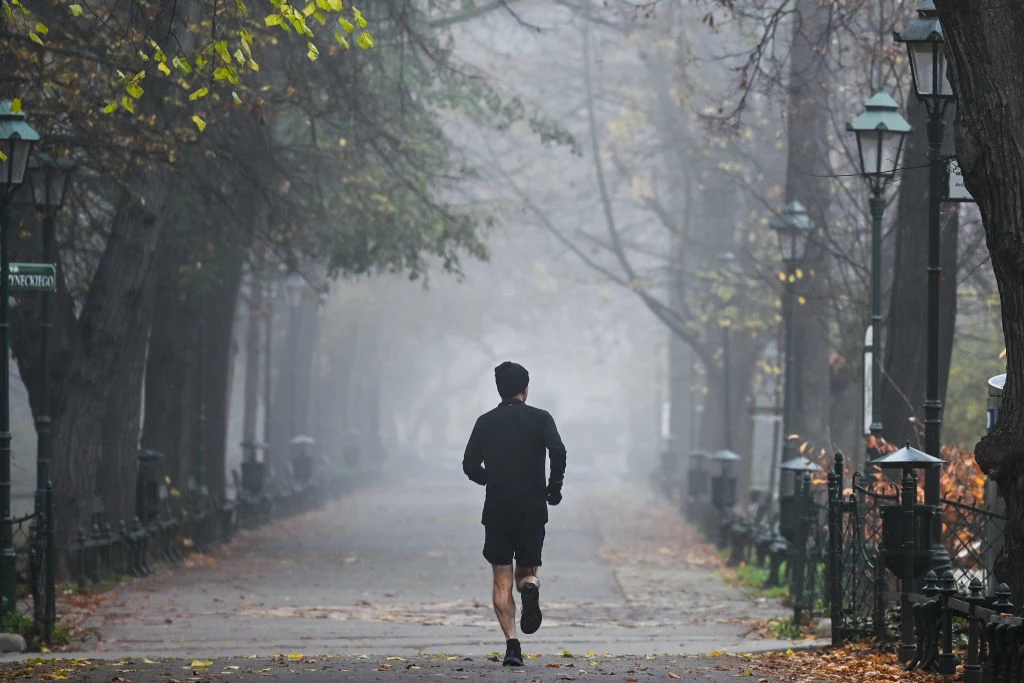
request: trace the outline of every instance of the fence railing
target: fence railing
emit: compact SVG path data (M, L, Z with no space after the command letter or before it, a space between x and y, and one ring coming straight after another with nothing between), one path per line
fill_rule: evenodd
M1024 681L1024 619L1013 615L1014 607L1009 601L1010 589L1004 584L996 585L991 566L1000 543L1005 516L974 502L941 498L938 510L900 500L900 495L884 491L891 485L854 473L849 490L844 487L844 461L838 453L828 478L828 569L833 644L870 635L882 644L900 642L900 655L908 670L917 669L953 676L961 664L965 683L1004 683ZM937 561L929 547L931 515L942 515L942 540L949 557L937 571L928 567ZM904 496L916 489L910 479L904 479Z
M175 512L166 499L144 521L136 517L131 520L107 521L99 514L95 515L89 528L79 528L69 548L62 549L55 547L53 529L42 511L14 520L18 600L14 608L0 611L0 632L15 632L25 636L29 650L54 643L57 611L57 559L62 556L70 578L80 590L119 576L140 577L150 574L157 563L173 564L182 561L189 552L207 552L214 544L229 542L238 529L254 529L264 524L305 513L344 493L356 481L352 476L322 475L303 483L288 480L257 495L244 490L233 472L236 489L235 499L217 501L203 491L192 491L185 495L185 503ZM44 510L53 510L51 489L47 494Z

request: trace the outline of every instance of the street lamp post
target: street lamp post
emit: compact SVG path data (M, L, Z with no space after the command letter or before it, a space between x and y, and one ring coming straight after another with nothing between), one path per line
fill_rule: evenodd
M9 317L9 234L11 227L10 203L12 195L24 181L31 148L40 137L25 121L24 113L14 111L13 101L0 101L0 528L0 597L4 601L0 611L6 612L14 609L16 602L16 556L13 544L13 522L11 514L11 443L9 387L10 330Z
M795 445L790 438L794 427L795 393L795 313L794 309L795 299L794 285L798 266L805 258L808 238L813 227L805 207L799 201L792 201L784 209L779 217L771 224L771 228L778 234L785 269L784 274L783 319L785 330L785 355L784 372L782 461L787 462L796 457Z
M902 32L894 35L895 41L906 43L916 95L925 108L928 116L927 132L929 171L929 193L928 210L929 232L928 247L927 362L926 397L924 404L925 452L935 457L941 457L942 402L939 393L939 289L941 277L940 248L940 217L942 186L944 175L941 151L945 130L944 112L954 97L946 73L943 31L933 0L923 0L918 8L918 16ZM925 504L938 507L940 503L940 468L931 468L925 474ZM949 557L941 542L941 519L936 515L933 519L931 541L932 553L938 567L948 565Z
M42 219L42 261L47 264L55 262L55 229L56 217L63 206L75 165L72 159L63 158L56 161L45 154L37 154L30 163L27 175L32 191L33 202ZM42 302L42 321L40 339L41 362L38 413L36 420L37 438L37 465L36 508L37 512L45 509L46 490L50 480L51 436L51 345L52 313L50 293L45 293ZM46 519L48 526L53 520Z
M52 320L51 293L45 292L42 301L42 322L40 336L40 350L41 360L38 411L35 423L37 434L37 461L35 505L36 514L43 522L47 548L44 568L47 606L41 610L47 639L52 636L52 608L49 604L54 598L53 583L56 571L55 522L49 492L52 445L51 416L51 340ZM71 158L54 159L44 154L38 154L31 161L27 174L32 192L33 202L42 219L42 260L49 265L56 262L55 237L56 217L64 204L75 164Z
M861 173L867 181L871 193L870 210L872 223L871 240L872 255L871 262L871 415L870 434L877 439L881 437L881 378L882 364L881 262L882 222L885 205L884 191L895 175L905 138L911 132L911 127L898 112L898 105L886 92L878 92L866 102L864 111L847 128L856 135Z

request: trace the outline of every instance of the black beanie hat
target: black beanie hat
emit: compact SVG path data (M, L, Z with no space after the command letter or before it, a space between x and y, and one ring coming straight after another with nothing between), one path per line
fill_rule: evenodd
M498 392L502 399L505 400L518 395L525 391L529 383L529 373L524 367L516 363L506 361L495 368L495 379Z

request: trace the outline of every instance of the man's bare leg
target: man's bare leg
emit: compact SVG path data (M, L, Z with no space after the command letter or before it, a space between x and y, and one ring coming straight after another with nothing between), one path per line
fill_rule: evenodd
M495 612L506 640L516 639L516 606L513 595L513 565L493 565L493 603Z
M521 594L522 590L523 584L529 582L535 584L539 589L540 585L540 579L537 577L538 567L528 567L516 566L515 571L515 577L517 589Z
M520 623L520 628L524 634L532 634L538 630L542 622L542 614L539 603L539 594L540 582L536 574L539 567L533 566L527 567L517 566L515 572L516 585L520 593L523 607Z

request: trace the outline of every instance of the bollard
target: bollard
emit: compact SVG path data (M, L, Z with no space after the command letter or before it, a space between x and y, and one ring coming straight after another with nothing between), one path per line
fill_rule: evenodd
M915 660L915 652L920 659L920 653L915 642L914 623L910 618L911 606L909 596L913 589L914 571L915 528L914 507L917 495L916 478L911 470L906 469L903 476L901 497L902 511L902 547L904 558L901 597L901 640L899 659L904 664ZM934 579L934 572L929 572Z

